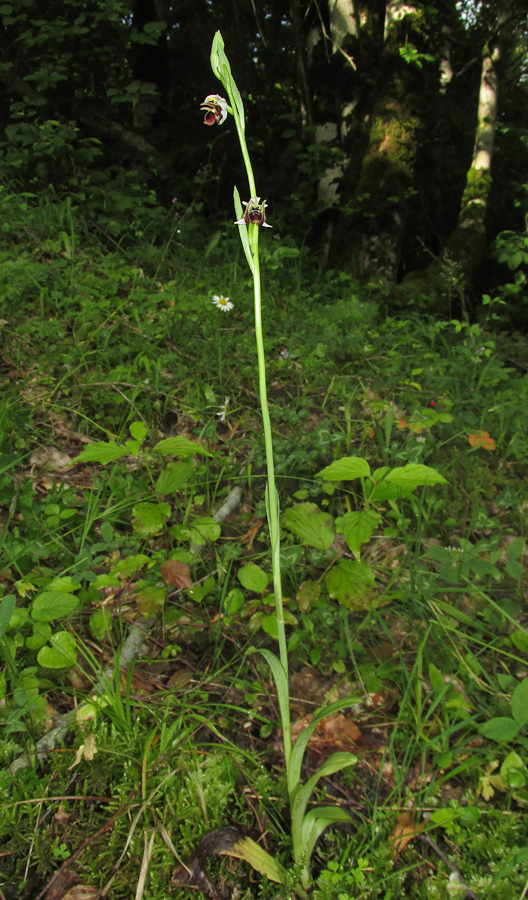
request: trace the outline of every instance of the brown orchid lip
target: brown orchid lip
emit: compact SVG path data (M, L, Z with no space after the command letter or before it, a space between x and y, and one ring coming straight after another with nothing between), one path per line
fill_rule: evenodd
M243 205L245 206L243 217L235 222L235 224L255 224L266 227L273 227L266 223L265 207L268 205L265 199L261 202L259 197L254 197L247 201L243 201Z

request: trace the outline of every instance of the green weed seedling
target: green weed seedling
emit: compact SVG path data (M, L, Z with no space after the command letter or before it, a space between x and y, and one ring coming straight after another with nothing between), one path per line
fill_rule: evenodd
M501 762L495 758L480 777L479 789L485 800L489 800L497 790L503 792L512 792L514 797L524 805L528 800L528 728L528 677L517 683L514 677L506 675L498 675L502 690L512 691L510 703L510 715L493 716L478 729L481 735L506 750L514 744L516 749L511 748Z
M238 190L234 188L234 202L241 243L253 280L254 314L259 391L264 437L267 476L266 495L266 511L270 535L275 612L273 626L279 645L279 657L267 649L260 650L271 670L276 685L283 735L283 745L289 801L294 870L299 882L294 888L302 897L311 884L310 861L316 842L327 827L340 822L350 822L352 817L344 810L335 806L325 806L308 809L309 801L320 779L355 764L358 758L347 752L333 753L304 784L301 780L302 763L310 738L321 720L351 702L345 699L320 710L291 746L289 668L282 592L279 501L276 487L272 432L267 393L266 365L262 321L262 302L259 245L260 228L270 227L266 220L266 202L258 195L246 140L243 101L232 74L221 34L217 32L212 43L211 64L213 72L222 84L229 100L217 94L208 95L202 104L205 125L221 125L229 115L233 116L248 179L249 197L243 208ZM334 523L331 516L309 503L299 504L287 510L284 517L286 526L304 542L325 551L333 543L335 526L342 533L356 557L356 561L344 560L336 564L326 577L330 595L352 607L351 598L361 597L374 583L374 572L359 559L360 547L369 539L382 517L372 508L376 500L394 503L403 496L407 496L420 484L444 483L445 479L427 466L411 464L400 469L384 468L372 474L366 460L349 457L335 462L320 473L321 477L335 481L361 478L365 488L365 508L358 512L349 512ZM235 855L241 856L273 881L288 885L292 880L274 858L247 839L237 846ZM244 578L249 589L265 589L267 582L266 574L248 566Z

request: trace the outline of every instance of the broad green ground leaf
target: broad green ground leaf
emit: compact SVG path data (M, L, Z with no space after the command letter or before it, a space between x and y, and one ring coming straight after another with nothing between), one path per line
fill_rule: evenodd
M75 639L69 632L64 631L60 631L51 636L51 647L48 646L42 647L37 656L37 661L39 665L49 668L68 668L74 666L77 661L77 647Z
M392 483L386 480L386 475L391 471L389 466L385 466L375 470L372 474L374 483L374 487L369 496L370 501L382 502L388 500L394 500L403 499L409 496L413 493L414 488L410 486L404 486Z
M223 605L223 615L225 624L229 624L233 616L245 605L245 598L243 593L239 588L235 588L228 592Z
M327 550L333 542L335 535L332 515L320 510L315 503L307 502L291 505L283 514L283 525L299 538L303 544L322 550Z
M309 612L319 598L321 590L320 582L311 580L307 580L300 585L295 598L298 604L299 608L302 612Z
M265 633L277 640L278 638L278 629L276 613L272 613L262 617L260 621L260 626ZM297 620L293 614L285 610L283 614L285 624L294 626L297 624Z
M357 610L367 608L375 582L374 573L368 564L350 560L342 560L330 569L326 577L326 584L330 597L337 600L344 607Z
M112 616L108 609L100 609L102 610L97 610L90 616L89 623L90 630L94 638L99 641L109 636L111 628Z
M376 484L369 499L380 501L402 499L409 496L418 486L426 484L431 485L447 483L446 479L432 468L421 464L410 463L405 466L392 468L385 466L374 471L372 477Z
M489 739L501 743L507 743L515 739L519 731L520 727L514 719L507 717L495 717L490 720L481 726L479 730L480 734Z
M525 677L517 686L513 694L511 702L511 709L513 717L518 724L522 727L528 722L528 677Z
M46 644L50 640L52 633L51 626L46 622L36 622L33 628L33 634L26 639L26 647L31 650L38 650Z
M316 475L327 480L339 481L352 480L359 477L370 477L370 467L368 463L365 459L357 457L345 457L336 460L319 472Z
M442 674L438 668L431 662L428 667L428 673L432 688L436 690L440 690L445 688L445 682Z
M204 545L206 541L215 541L220 537L221 531L221 525L211 517L207 516L202 516L194 519L191 524L190 539L192 543L198 546Z
M135 505L132 511L132 524L134 531L146 537L158 534L163 528L170 514L171 510L170 504L166 502L156 503L143 502Z
M500 774L511 788L520 788L525 786L527 778L527 768L521 757L514 751L510 751L502 762L500 769Z
M162 495L169 495L174 494L181 490L188 482L192 476L194 471L194 467L191 463L177 462L169 462L166 467L160 474L156 483L156 493Z
M60 576L51 580L47 588L50 591L56 591L73 592L79 588L79 584L74 582L71 576Z
M515 647L524 653L528 653L528 633L525 629L518 628L511 636L511 640Z
M148 433L148 429L144 422L140 421L136 421L129 426L129 430L132 437L137 441L141 443L144 441Z
M182 459L198 454L210 456L210 452L196 442L189 439L183 436L175 436L163 439L154 446L153 450L165 456L175 456Z
M24 607L19 607L14 609L13 613L9 620L7 627L11 630L19 630L24 627L28 620L30 615L29 609ZM0 626L0 634L2 634L5 629L5 625L3 629Z
M426 484L431 485L448 483L446 479L434 469L426 465L414 463L410 463L402 467L396 467L390 470L386 476L385 481L394 484L408 488L409 487L413 490L418 486Z
M216 582L214 577L210 576L203 582L194 584L192 588L188 590L188 594L196 603L200 603L216 586Z
M130 454L126 447L118 445L114 442L96 442L87 446L71 463L84 462L95 462L104 466L121 458Z
M137 593L136 598L137 608L146 618L152 615L163 606L165 600L166 592L164 587L154 585L150 585Z
M343 535L350 549L359 560L361 546L369 541L374 531L382 521L381 516L373 510L347 512L344 516L336 518L336 531Z
M174 524L176 525L171 526L170 531L171 535L178 541L187 541L190 539L191 531L190 527L179 524Z
M117 576L122 579L127 579L133 575L142 568L149 563L149 558L144 554L133 554L118 561L112 570L112 575Z
M522 564L518 561L523 552L525 542L523 537L518 537L511 542L506 549L506 563L505 567L508 574L513 578L520 581L522 579L524 572Z
M128 454L137 457L139 454L141 447L141 442L136 440L129 440L125 441L124 446Z
M247 589L256 593L264 593L271 577L258 565L251 563L239 569L238 578L241 584Z
M48 591L37 597L33 602L31 610L31 616L35 621L48 622L68 616L78 607L79 603L78 597L72 594L61 591Z

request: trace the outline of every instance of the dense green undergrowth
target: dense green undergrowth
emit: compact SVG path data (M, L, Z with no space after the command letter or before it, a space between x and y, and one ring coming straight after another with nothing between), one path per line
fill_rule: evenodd
M5 229L0 244L2 306L0 508L1 525L0 700L1 891L6 898L36 898L63 866L55 897L83 884L123 898L133 896L142 876L145 898L189 895L173 871L209 831L233 825L260 839L288 867L287 798L277 737L278 714L268 671L251 649L273 645L275 633L264 494L264 458L255 373L251 291L231 224L207 235L198 209L166 211L141 199L120 174L111 212L102 193L88 198L0 194ZM351 693L355 702L313 746L307 765L335 749L355 749L359 765L321 784L321 800L346 807L355 822L325 834L315 852L313 896L320 900L464 897L459 873L479 899L522 898L528 876L528 838L524 812L528 798L526 559L528 384L526 353L519 338L498 330L492 314L473 321L390 313L390 291L383 282L361 286L338 272L321 273L306 252L270 233L263 242L266 351L283 525L282 564L295 714L302 718L322 702ZM236 883L241 897L279 897L281 888L249 878L246 866L214 856L208 863L214 891ZM423 465L434 468L447 483L387 491L387 471L417 473ZM35 762L36 743L59 715L77 709L65 739ZM120 672L119 654L131 631L158 617L134 664ZM318 474L340 457L366 460L372 476L338 480ZM225 522L212 518L238 484L245 492ZM234 307L224 313L212 302L215 296L229 297ZM26 753L34 765L22 770L8 768ZM364 532L349 531L361 513Z

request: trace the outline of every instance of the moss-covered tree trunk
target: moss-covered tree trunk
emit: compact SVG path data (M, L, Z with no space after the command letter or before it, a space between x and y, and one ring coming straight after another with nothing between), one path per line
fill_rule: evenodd
M398 272L408 213L408 199L413 194L417 152L427 127L427 115L438 89L437 69L432 54L438 41L438 29L428 20L421 4L391 0L382 6L369 4L369 15L356 4L353 9L359 14L348 19L352 28L359 22L358 47L358 79L362 83L364 144L358 148L357 124L346 123L343 129L346 165L340 184L340 213L330 257L331 263L351 269L364 278L382 277L394 281ZM356 106L349 111L356 117L360 110ZM346 22L342 15L339 22L343 28ZM358 166L357 149L361 152Z
M464 293L472 290L487 244L485 221L488 202L492 184L492 162L497 120L500 65L506 54L514 33L513 0L503 0L498 9L496 33L483 47L474 148L461 200L457 224L446 243L440 258L423 271L410 273L396 291L400 298L428 298L437 309L443 300L451 301L454 291L463 298Z
M471 165L467 173L465 190L462 197L458 223L446 246L446 255L461 266L466 286L472 287L486 246L485 216L492 182L492 174L491 169L497 119L498 101L498 76L497 67L501 57L506 36L506 23L510 17L504 8L499 23L500 31L495 46L485 45L483 52L475 142Z

